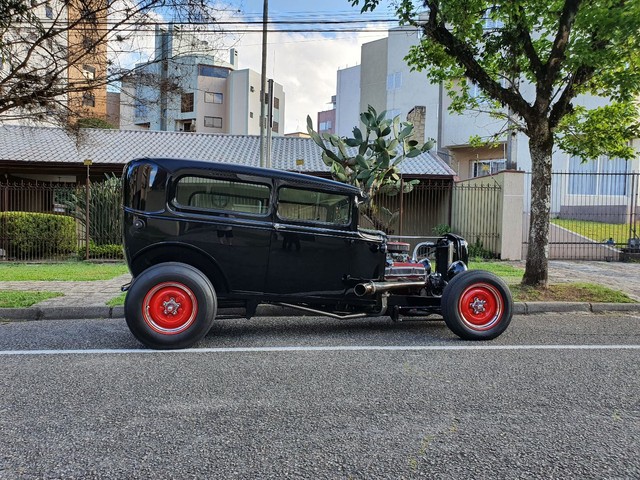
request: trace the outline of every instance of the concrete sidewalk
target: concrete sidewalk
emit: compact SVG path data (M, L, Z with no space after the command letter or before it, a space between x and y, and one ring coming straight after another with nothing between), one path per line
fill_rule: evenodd
M47 291L62 292L63 296L43 301L29 308L15 309L0 309L0 319L22 320L45 319L90 318L120 318L124 315L122 307L107 308L106 303L121 294L120 287L131 280L130 274L125 274L110 280L77 282L57 281L28 281L14 282L0 281L0 290L35 291ZM640 263L569 261L551 261L549 268L550 283L579 282L587 282L599 284L624 292L636 301L640 302ZM516 314L548 312L572 312L629 311L640 312L640 304L600 304L584 302L577 303L561 302L529 302L516 304ZM281 307L265 306L259 309L258 314L267 315L284 315L293 313ZM506 262L511 265L524 268L524 262ZM302 312L294 311L299 316Z

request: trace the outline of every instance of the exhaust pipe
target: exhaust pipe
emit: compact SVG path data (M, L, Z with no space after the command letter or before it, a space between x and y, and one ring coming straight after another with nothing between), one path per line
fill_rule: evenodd
M354 288L354 293L360 297L368 295L373 295L377 293L386 292L391 290L415 287L425 287L426 283L423 281L397 282L381 282L370 281L358 284Z

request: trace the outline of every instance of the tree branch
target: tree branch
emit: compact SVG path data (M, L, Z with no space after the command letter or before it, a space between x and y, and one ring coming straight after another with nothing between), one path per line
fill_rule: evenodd
M486 71L478 62L467 44L456 37L448 30L445 23L438 20L439 9L437 0L431 0L425 2L429 9L429 18L423 27L423 31L426 36L433 39L444 47L447 54L456 59L458 63L464 67L466 76L478 85L493 98L501 103L509 105L517 114L526 119L531 117L533 113L530 105L519 95L513 90L502 87L499 83L492 79Z
M546 71L546 75L542 81L537 86L540 93L548 100L551 95L551 91L564 62L566 50L569 42L570 33L582 0L565 0L563 10L560 16L558 28L548 60L544 66Z
M525 15L524 9L521 6L518 10L518 15L515 19L516 26L518 31L517 37L521 42L524 52L528 59L531 68L534 73L537 80L540 81L544 78L544 66L533 44L528 27L524 23Z

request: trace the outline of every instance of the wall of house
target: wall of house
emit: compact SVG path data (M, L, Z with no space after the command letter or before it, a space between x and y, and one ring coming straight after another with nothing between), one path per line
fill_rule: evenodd
M388 39L385 38L371 42L362 45L361 52L360 83L360 112L366 112L369 105L373 106L379 113L387 108L387 69L388 47Z
M494 160L505 159L505 145L503 144L496 147L468 147L470 146L450 148L450 166L457 172L460 180L465 180L473 177L473 163L479 161L488 160Z
M389 30L387 58L386 101L386 110L393 116L399 115L402 120L406 119L408 113L417 105L425 106L425 126L423 138L417 140L422 143L429 138L437 139L438 133L438 118L439 88L437 84L430 84L425 72L412 72L404 57L409 53L410 47L419 43L418 33L414 28L401 27Z
M69 92L68 96L69 108L79 117L99 118L106 119L107 115L107 92L104 80L107 76L107 42L101 42L95 46L94 51L88 52L84 44L85 38L91 39L99 39L107 28L107 19L106 0L102 0L104 7L97 2L91 3L90 8L98 10L95 21L86 21L78 23L74 28L70 28L68 32L68 82L71 89L75 85L81 87L87 84L85 66L89 67L95 79L99 81L99 85L86 92ZM70 22L77 22L81 17L82 3L68 2L68 16ZM92 95L92 105L87 104L87 95Z
M336 134L342 137L351 137L353 128L359 125L360 105L360 85L361 67L359 65L337 71L337 78L336 111Z
M452 231L465 237L470 245L478 245L487 250L491 251L501 259L518 260L522 258L522 230L524 199L524 172L505 171L498 174L471 179L456 183L452 200L451 223Z
M229 94L231 99L230 108L230 115L231 131L233 134L246 135L259 135L260 131L260 75L253 71L248 69L232 71L229 79L230 83L229 90Z
M272 129L272 136L283 136L285 129L285 118L286 96L283 86L273 81L273 89L274 107L272 113L272 120L273 124ZM279 108L276 108L276 98Z
M228 92L228 83L227 79L202 76L197 76L197 87L194 93L194 104L196 120L196 131L203 133L229 133L231 129L229 116L230 104L230 98ZM214 94L222 94L222 103L218 103L206 102L207 93ZM221 118L221 126L217 127L207 126L205 117L217 118Z

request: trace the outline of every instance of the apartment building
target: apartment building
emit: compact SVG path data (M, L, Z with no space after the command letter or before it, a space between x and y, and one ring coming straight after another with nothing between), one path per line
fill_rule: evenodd
M323 134L325 133L330 134L336 134L336 96L334 95L331 99L332 108L324 111L318 112L317 117L317 125L318 133Z
M261 75L249 69L237 70L238 56L234 49L229 50L229 60L222 59L213 54L191 53L204 50L200 48L188 50L185 46L193 46L198 40L184 41L184 32L171 28L156 31L156 50L154 61L136 67L122 84L120 99L120 128L130 130L145 130L235 134L240 135L258 135L260 131L260 97ZM273 136L283 136L284 121L285 95L282 85L269 81L269 117Z
M31 21L27 24L20 24L18 20L8 26L4 34L0 67L2 78L10 82L20 78L31 78L31 87L35 91L40 81L55 96L24 108L11 109L2 115L1 122L11 124L49 124L67 120L72 122L84 117L106 118L106 88L107 46L104 37L107 26L108 0L49 0L42 2L31 2L31 13L37 16L39 23ZM11 82L2 86L8 90L16 87ZM24 63L27 54L29 59Z
M360 124L359 116L370 104L379 112L386 110L391 117L398 115L404 120L413 111L413 122L417 119L416 114L424 113L423 141L430 138L436 141L437 154L442 158L457 172L460 179L464 179L487 175L506 169L515 169L531 171L531 160L528 148L528 139L523 133L500 139L496 147L475 147L469 144L469 139L475 135L486 139L504 128L505 121L493 118L488 113L468 111L461 115L448 112L451 101L442 85L431 84L424 73L411 71L405 60L411 46L419 43L419 32L414 28L401 27L389 30L386 38L363 44L361 48L361 65L337 71L336 118L336 133L342 136L349 136L354 126ZM558 149L553 156L554 170L563 171L578 171L605 168L608 173L624 172L637 167L637 161L632 165L626 162L605 162L605 157L587 167L577 158L573 158ZM575 103L593 108L604 104L607 99L585 95L577 98ZM520 89L526 97L535 98L534 86L530 84L520 84ZM480 94L478 90L470 92L476 95Z
M65 2L67 6L69 22L74 25L68 32L68 76L69 88L68 101L69 109L79 118L96 118L107 119L107 42L103 39L107 26L108 0L74 0L69 2ZM86 90L87 83L97 83L90 89Z

